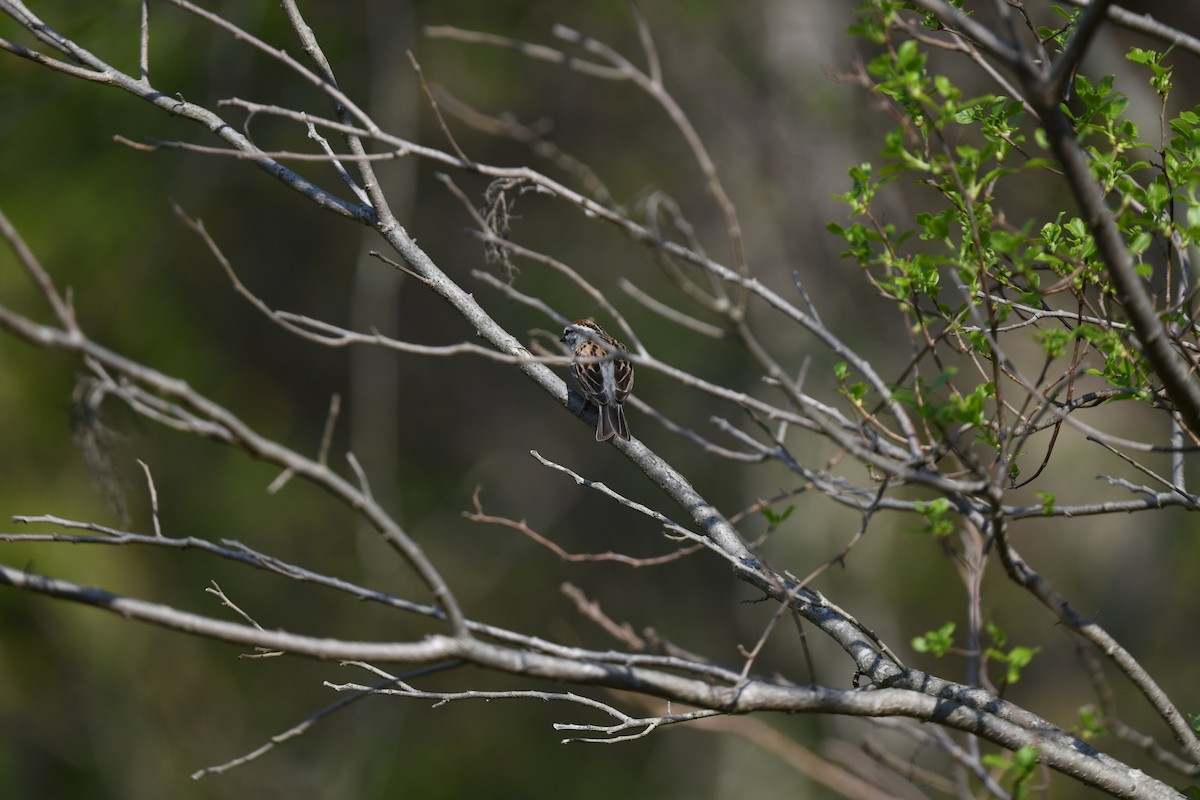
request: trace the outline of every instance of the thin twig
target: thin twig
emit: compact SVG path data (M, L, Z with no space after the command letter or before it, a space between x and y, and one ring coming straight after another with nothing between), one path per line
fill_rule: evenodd
M518 521L483 513L480 496L482 487L477 485L473 493L472 502L475 508L474 512L463 511L463 517L473 522L499 525L518 531L533 541L552 552L562 560L568 562L614 562L637 568L657 566L675 561L690 555L703 549L702 545L691 545L660 556L641 558L611 551L600 553L569 553L564 548L533 530L524 520Z
M389 678L374 686L368 687L328 705L320 709L299 723L284 731L271 737L266 743L252 751L222 764L204 768L192 773L191 778L196 781L210 774L221 774L246 764L264 755L283 743L306 733L323 719L362 699L379 693L379 691L396 683L436 672L444 671L462 665L461 661L454 660L432 665L409 671L398 676Z
M148 488L151 507L152 522L156 537L163 537L159 516L158 500L157 493L150 469L146 463L140 459L137 459L137 463L141 466L144 471Z
M646 642L635 633L631 625L627 622L618 624L603 612L598 601L589 599L582 589L564 581L560 586L560 591L574 602L580 614L596 623L599 627L615 639L623 643L631 650L640 651L646 649Z
M438 103L424 77L423 71L411 49L406 50L406 54L418 79L420 87L428 102L442 131L453 150L463 162L472 163L470 159L461 148L447 125L441 113Z

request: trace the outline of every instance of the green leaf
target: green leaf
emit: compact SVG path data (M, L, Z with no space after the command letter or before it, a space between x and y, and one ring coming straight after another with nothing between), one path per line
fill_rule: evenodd
M937 538L942 538L948 536L953 532L955 525L954 519L950 516L951 504L946 498L937 498L928 502L918 501L914 503L914 510L925 517L925 524L921 531Z
M1030 664L1034 656L1040 651L1040 647L1015 646L1006 653L994 647L989 647L984 651L987 659L1004 665L1005 669L1004 681L1008 686L1019 682L1022 670ZM997 646L1002 646L1002 642L997 642Z
M1156 51L1133 47L1126 55L1126 59L1131 62L1149 67L1152 75L1150 82L1160 96L1165 98L1169 93L1172 85L1171 80L1172 68L1161 63L1166 54Z
M1108 732L1095 708L1090 706L1083 706L1078 709L1080 725L1076 730L1077 734L1085 741L1093 740Z
M1151 233L1147 231L1140 231L1131 238L1129 244L1128 248L1132 255L1139 255L1145 252L1153 242L1153 238Z
M996 754L986 754L981 757L981 763L990 769L997 770L1006 771L1012 766L1013 762L1008 758L1002 755Z
M1040 651L1039 647L1029 648L1031 647L1018 646L1009 651L1008 658L1008 664L1006 674L1006 682L1011 685L1017 683L1020 679L1021 670L1029 665L1036 653Z
M1059 328L1045 328L1034 333L1034 338L1041 347L1046 356L1051 359L1060 357L1063 353L1067 344L1072 341L1073 336L1070 331Z
M1036 766L1039 753L1038 748L1030 745L1026 745L1019 748L1013 755L1014 766L1023 772L1028 772L1033 770Z
M782 513L769 506L764 506L759 512L768 520L768 530L773 531L779 527L794 511L794 506L788 506Z
M981 757L982 763L991 769L1000 771L1013 776L1013 788L1012 795L1014 799L1027 797L1029 792L1028 782L1036 772L1039 752L1037 748L1032 746L1023 746L1015 751L1008 757L997 754L986 754Z
M1158 55L1155 51L1142 49L1134 46L1126 55L1126 59L1134 63L1145 65L1153 63L1157 60Z
M930 631L921 636L915 637L911 643L914 650L921 653L930 653L939 658L945 655L953 645L953 636L956 626L954 622L948 622L936 631Z

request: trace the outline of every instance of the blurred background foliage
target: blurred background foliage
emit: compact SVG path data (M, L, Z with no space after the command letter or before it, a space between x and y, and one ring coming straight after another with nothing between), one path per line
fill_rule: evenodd
M289 447L315 453L332 393L344 396L332 462L351 447L370 472L373 490L450 578L470 616L569 643L613 647L558 591L563 580L581 587L613 616L728 664L754 642L771 611L704 555L648 571L609 564L565 564L514 532L464 521L476 485L488 512L522 519L572 552L660 553L669 548L652 525L535 464L531 448L659 509L666 504L640 474L508 366L319 348L274 326L237 295L201 241L172 212L172 202L203 222L247 285L273 307L427 344L471 340L474 331L424 291L363 254L381 243L358 226L322 212L245 162L174 151L137 152L112 137L216 143L201 131L128 96L3 56L0 69L0 203L61 288L70 286L81 325L106 346L183 379ZM806 780L778 759L733 736L676 728L621 746L562 746L552 724L588 716L576 709L531 702L429 704L384 698L361 702L248 766L193 783L190 772L245 753L337 697L320 683L370 679L356 669L289 659L237 660L238 650L15 592L0 592L0 795L7 797L731 797L784 788L805 793ZM832 328L889 374L904 324L868 289L824 224L845 218L846 167L875 157L890 120L861 89L841 80L868 47L846 35L854 4L811 0L683 1L644 4L671 91L703 135L739 209L753 271L785 295L796 271ZM427 78L479 110L551 127L547 137L598 172L620 204L635 210L656 190L677 200L714 256L729 263L720 219L691 156L666 116L638 91L503 50L422 37L421 26L445 24L559 46L550 29L561 22L642 61L635 27L625 2L576 4L518 0L302 3L345 91L401 135L446 148L403 53L412 48ZM423 600L414 578L344 509L297 481L269 496L274 471L236 451L157 427L105 404L120 501L105 496L72 436L72 395L80 369L73 359L0 337L0 515L45 514L151 531L141 459L151 467L168 533L234 539L301 565ZM1174 513L1021 524L1015 541L1080 609L1092 610L1173 688L1197 656L1197 545L1193 521ZM205 589L212 580L265 627L372 640L414 635L425 623L197 554L120 548L4 544L3 562L220 617L228 614ZM731 342L703 345L621 295L618 278L682 306L643 248L561 205L528 194L518 200L512 238L571 265L610 294L657 356L718 382L759 393L755 370ZM956 668L911 653L910 638L963 615L962 589L935 541L913 534L920 520L879 517L848 563L819 586L916 664L955 678ZM161 89L209 106L233 96L330 114L323 98L269 58L189 15L153 5L151 78ZM402 161L378 167L403 222L430 256L519 337L554 325L470 276L489 269L464 211L427 164ZM997 573L990 575L984 613L1042 652L1011 694L1068 728L1090 696L1065 633ZM633 412L634 432L684 471L702 493L731 514L796 483L774 464L733 468ZM137 65L138 2L42 2L33 9L53 27L124 69ZM861 521L818 495L802 494L769 545L770 558L802 575L835 553ZM738 410L643 373L637 393L680 423L717 438L711 415L741 423ZM832 358L803 333L761 313L754 323L793 369L811 354L807 392L829 394ZM520 145L449 121L459 144L475 161L556 171ZM273 44L300 55L275 2L221 2L209 6ZM535 263L523 262L517 286L575 317L600 313L579 291ZM7 251L0 253L0 297L6 306L49 320L35 289ZM802 745L867 729L855 720L801 717L766 720ZM1079 449L1033 490L1091 492L1094 451ZM794 634L774 636L760 666L797 676L801 653ZM296 127L257 117L249 126L264 147L308 148ZM1165 569L1182 590L1152 628L1138 598L1161 591ZM820 680L840 687L851 679L845 659L816 642ZM1119 70L1127 36L1107 34L1092 61L1098 73ZM1164 4L1149 10L1186 30L1196 12ZM473 688L528 688L531 682L478 673ZM452 177L479 204L486 182L458 174ZM328 167L299 164L298 171L333 186ZM751 539L768 527L754 514L740 528ZM457 675L424 679L430 688L465 685ZM832 452L815 438L806 457L816 464ZM1068 198L1039 193L1035 202L1070 208ZM892 211L911 217L911 198L900 197Z

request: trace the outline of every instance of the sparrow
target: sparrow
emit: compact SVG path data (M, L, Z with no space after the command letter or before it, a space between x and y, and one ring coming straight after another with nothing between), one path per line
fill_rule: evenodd
M586 363L572 362L571 371L587 399L599 408L596 441L606 441L615 435L627 441L630 437L622 404L634 386L634 369L630 361L619 357L599 361L614 352L627 352L625 346L609 335L592 320L580 319L566 326L559 340L573 350L573 359L587 359Z

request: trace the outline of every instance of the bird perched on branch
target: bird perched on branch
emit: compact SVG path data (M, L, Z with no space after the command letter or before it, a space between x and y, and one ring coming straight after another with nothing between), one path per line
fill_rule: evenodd
M609 335L595 321L580 319L566 326L559 340L572 349L574 359L571 370L585 397L599 408L596 441L606 441L615 435L628 441L630 436L622 405L634 386L634 369L630 361L620 357L620 353L627 352L625 346Z

